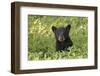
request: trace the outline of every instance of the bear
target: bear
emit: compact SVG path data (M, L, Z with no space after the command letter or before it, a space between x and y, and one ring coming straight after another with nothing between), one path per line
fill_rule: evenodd
M73 43L69 35L69 30L70 32L71 25L67 25L66 27L60 27L58 28L54 26L52 26L52 30L55 35L56 41L56 49L57 51L61 51L68 50L69 52L68 47L70 47L74 44Z

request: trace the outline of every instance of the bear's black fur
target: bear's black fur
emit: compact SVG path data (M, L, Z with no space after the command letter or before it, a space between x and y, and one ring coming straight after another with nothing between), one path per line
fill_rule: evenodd
M52 31L54 32L56 40L56 49L57 51L61 51L66 49L67 51L67 48L72 46L73 44L72 40L70 38L69 33L71 26L72 25L67 25L69 26L57 28L54 26L52 26Z

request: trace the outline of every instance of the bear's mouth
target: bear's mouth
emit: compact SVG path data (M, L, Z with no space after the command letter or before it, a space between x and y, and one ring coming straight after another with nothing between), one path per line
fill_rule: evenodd
M64 42L64 40L59 40L60 42Z

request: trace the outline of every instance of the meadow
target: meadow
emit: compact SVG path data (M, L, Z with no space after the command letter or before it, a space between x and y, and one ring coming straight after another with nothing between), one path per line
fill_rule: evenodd
M83 17L67 16L50 16L34 15L28 15L28 60L49 60L66 59L80 59L87 58L88 56L88 42L87 44L88 36L88 19L87 17ZM52 26L60 27L64 27L68 25L69 24L71 24L70 37L73 43L73 46L67 49L71 50L69 52L65 50L61 52L57 51L56 52L55 43L55 39L54 32L53 34L51 27L52 29Z

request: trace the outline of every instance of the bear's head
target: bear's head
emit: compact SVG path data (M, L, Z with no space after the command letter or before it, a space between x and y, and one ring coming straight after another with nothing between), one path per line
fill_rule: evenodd
M52 26L52 30L54 33L57 41L58 40L60 42L62 42L68 38L69 38L69 33L71 26L72 25L68 25L65 27L60 27L58 28L54 26Z

